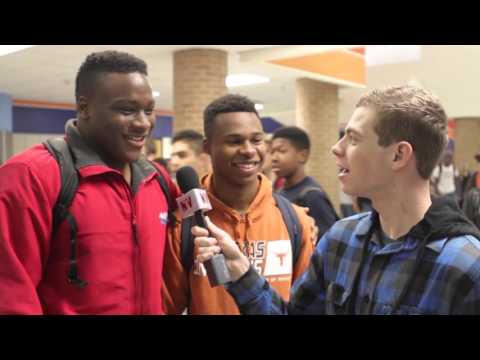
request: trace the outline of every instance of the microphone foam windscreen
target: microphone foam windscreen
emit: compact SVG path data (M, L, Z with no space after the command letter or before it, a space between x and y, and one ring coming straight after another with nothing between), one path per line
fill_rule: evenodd
M184 194L191 190L195 188L200 188L199 178L196 172L191 166L186 166L179 169L176 175L177 182L181 190Z

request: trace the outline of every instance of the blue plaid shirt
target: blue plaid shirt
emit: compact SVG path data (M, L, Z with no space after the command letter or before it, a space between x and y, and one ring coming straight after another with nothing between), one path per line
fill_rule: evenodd
M472 235L455 236L450 238L437 239L426 244L420 257L421 261L416 261L423 239L414 237L410 232L402 241L396 241L383 245L374 230L373 213L363 213L337 222L321 239L313 255L308 270L297 280L292 288L290 302L283 301L260 275L252 268L238 281L229 285L227 289L238 305L242 314L427 314L480 314L480 241Z

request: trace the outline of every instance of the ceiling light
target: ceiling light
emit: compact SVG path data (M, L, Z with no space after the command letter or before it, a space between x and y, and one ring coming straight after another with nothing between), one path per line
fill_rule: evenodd
M262 111L264 109L264 105L262 104L256 103L255 105L255 109L258 111Z
M370 45L366 47L365 57L367 66L371 66L389 64L393 64L409 62L419 62L421 59L421 46L417 45Z
M160 92L158 91L153 91L153 97L159 97L160 96Z
M235 74L231 75L226 76L226 86L229 88L240 86L244 86L258 84L271 82L269 81L271 80L267 77L258 75L250 74Z
M28 48L35 46L36 45L0 45L0 56L6 55L9 54Z

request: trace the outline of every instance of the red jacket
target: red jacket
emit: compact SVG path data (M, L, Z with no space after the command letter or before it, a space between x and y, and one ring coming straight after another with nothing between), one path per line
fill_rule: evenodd
M140 167L138 162L134 163L132 172L133 190L126 182L120 172L108 167L93 153L87 149L76 131L70 128L67 137L77 157L80 176L79 187L70 210L78 225L77 246L79 276L89 283L83 290L67 283L70 252L70 229L67 222L62 223L55 238L51 239L52 223L52 211L61 187L59 168L56 162L43 145L34 146L10 160L0 168L0 314L163 314L161 289L166 227L167 202L155 177L154 167ZM179 195L178 189L167 175L167 183L174 198ZM134 234L134 223L136 223L136 240Z

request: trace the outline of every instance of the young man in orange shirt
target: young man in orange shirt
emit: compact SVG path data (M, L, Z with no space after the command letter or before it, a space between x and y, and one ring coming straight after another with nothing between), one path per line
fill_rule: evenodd
M210 219L227 231L235 240L238 247L248 258L253 267L270 283L286 301L289 297L291 285L306 269L313 251L313 245L311 239L311 220L303 209L295 206L294 210L301 225L302 235L298 250L298 257L294 260L292 245L288 230L273 195L271 182L261 172L266 149L261 121L252 101L244 97L236 95L227 95L212 102L206 109L204 113L205 150L211 157L213 172L201 179L201 184L207 191L213 209L207 213ZM190 267L182 262L181 239L181 219L178 219L176 226L170 230L164 265L165 285L165 310L167 314L180 314L186 309L189 314L240 314L236 304L223 286L211 287L206 276L197 275Z

